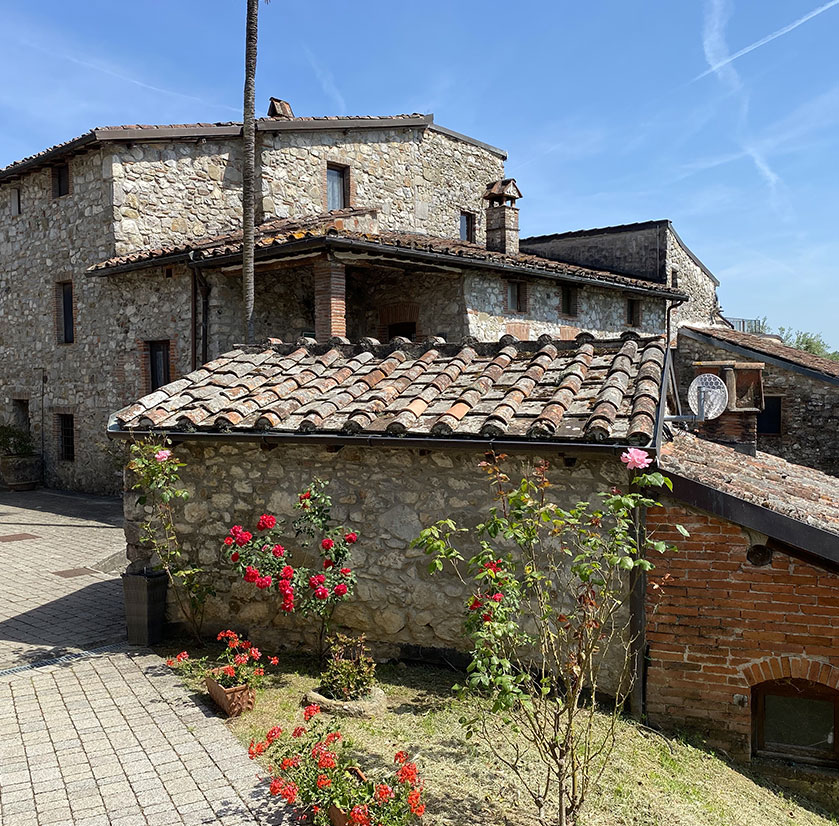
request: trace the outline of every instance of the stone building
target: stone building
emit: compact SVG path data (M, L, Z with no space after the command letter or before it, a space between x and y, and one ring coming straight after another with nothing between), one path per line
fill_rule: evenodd
M111 456L102 436L109 412L229 350L242 337L240 285L241 125L228 123L163 126L128 126L97 129L0 170L0 317L13 320L0 328L0 419L27 423L43 454L47 485L96 492L117 492L121 484L119 456ZM374 337L386 341L394 336L496 339L507 333L524 340L546 334L572 339L581 330L608 337L630 329L646 335L665 332L672 308L699 307L698 321L708 320L703 301L666 279L628 274L519 251L516 182L504 178L504 151L435 124L432 116L295 118L286 102L272 100L270 115L258 121L260 187L256 285L257 335L285 340Z
M530 237L521 240L521 250L537 255L583 266L601 269L670 286L688 294L688 301L674 308L673 319L674 329L684 323L730 326L723 320L716 292L719 282L711 272L685 244L676 232L669 220L656 220L644 222Z
M289 517L298 491L316 476L329 479L338 519L360 534L357 596L341 610L339 621L392 655L426 656L431 649L463 649L462 614L467 595L457 579L429 579L424 558L410 544L422 528L443 517L474 526L491 500L476 466L489 448L508 455L511 479L537 456L553 464L551 496L566 506L630 481L617 456L628 446L644 447L674 482L673 492L645 516L653 539L670 539L680 550L653 560L652 589L642 576L634 580L629 604L636 680L633 708L663 727L695 728L740 760L797 760L833 769L839 765L839 650L832 632L839 616L839 480L759 451L754 444L762 385L761 365L702 362L699 371L732 369L734 391L721 417L686 432L667 419L678 394L664 336L599 338L583 333L571 342L545 335L538 340L454 344L398 338L389 344L306 341L236 349L114 414L109 427L114 439L166 432L186 465L182 477L192 496L177 526L187 552L216 575L217 592L207 611L211 624L245 626L251 636L268 642L300 640L299 628L270 610L270 598L237 579L219 545L232 523L250 524L263 510ZM148 558L138 539L145 512L134 495L126 496L127 539L136 565ZM793 781L827 801L839 801L836 774L814 775L798 767ZM615 685L620 657L607 660L608 684ZM687 540L673 527L680 522L691 532Z
M773 337L740 332L722 327L709 328L686 325L679 329L678 348L675 362L683 400L688 385L694 374L693 363L726 360L744 364L762 365L763 398L758 405L761 411L755 420L757 448L762 451L839 476L839 443L836 438L839 428L839 362L817 356L785 345Z

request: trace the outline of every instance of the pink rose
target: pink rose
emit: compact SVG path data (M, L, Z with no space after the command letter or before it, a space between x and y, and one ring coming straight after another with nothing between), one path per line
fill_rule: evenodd
M643 469L649 466L652 462L652 460L646 451L638 448L630 448L620 456L622 462L630 469Z
M156 461L161 463L167 461L172 455L170 450L166 449L162 449L155 454Z

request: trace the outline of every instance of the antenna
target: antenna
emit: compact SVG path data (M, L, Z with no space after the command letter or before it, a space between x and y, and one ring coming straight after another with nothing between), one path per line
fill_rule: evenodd
M727 409L729 397L726 385L718 376L708 373L697 375L688 388L688 403L694 415L690 416L665 416L665 422L700 422L717 418Z

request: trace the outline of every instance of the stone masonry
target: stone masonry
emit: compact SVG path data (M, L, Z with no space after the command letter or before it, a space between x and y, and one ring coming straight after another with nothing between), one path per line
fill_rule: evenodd
M279 446L272 451L247 443L225 445L186 441L176 447L176 456L186 462L180 476L191 495L175 527L189 555L204 568L215 572L217 594L207 604L208 627L246 627L249 635L267 647L298 644L305 638L298 619L277 614L277 600L239 579L221 553L221 541L233 524L251 525L263 511L292 522L297 495L316 477L328 479L335 520L361 536L354 550L354 568L358 577L357 595L339 608L336 620L352 632L365 633L381 655L390 656L422 649L464 649L467 642L462 633L464 587L450 572L429 576L427 556L410 545L422 529L445 517L470 527L485 517L493 501L485 475L478 467L483 452L344 447L337 451L313 446ZM615 458L580 460L572 467L554 468L552 494L567 507L628 481L625 467ZM146 514L133 493L126 496L126 530L130 557L143 560L145 552L139 545L139 527ZM510 461L508 472L514 480L533 461L525 456ZM619 669L617 660L609 662L605 684L614 686ZM287 546L300 562L299 543L290 531Z

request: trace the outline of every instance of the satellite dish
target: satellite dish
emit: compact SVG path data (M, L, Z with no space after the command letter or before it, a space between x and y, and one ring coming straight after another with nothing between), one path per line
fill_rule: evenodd
M710 420L719 417L727 408L729 399L727 387L719 377L713 374L707 373L698 375L691 383L688 390L688 403L695 416L700 420Z

